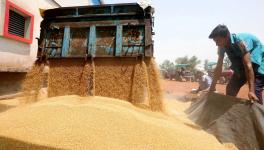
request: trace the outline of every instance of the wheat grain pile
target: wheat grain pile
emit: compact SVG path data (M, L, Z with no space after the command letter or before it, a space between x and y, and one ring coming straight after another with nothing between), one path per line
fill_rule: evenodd
M208 134L204 131L188 125L182 121L158 112L153 112L141 109L134 106L129 102L103 97L96 97L62 96L50 98L4 111L0 115L0 149L86 149L99 150L103 149L120 150L161 150L159 149L173 150L177 149L184 150L221 150L226 149L213 136Z
M196 150L217 149L221 150L226 148L231 149L232 145L221 145L213 136L206 133L199 127L190 121L183 112L186 106L177 104L177 108L169 102L164 103L158 68L155 63L154 59L116 58L97 58L93 60L84 61L83 59L66 59L50 60L45 66L49 65L49 70L47 82L48 96L51 97L39 101L38 96L45 84L44 64L36 63L28 74L23 85L24 97L22 102L25 103L15 108L4 103L0 104L0 110L4 111L0 113L0 149L94 149L112 149L116 150L131 149L169 149ZM141 106L142 102L147 110L141 109L135 106ZM166 113L157 112L153 111L162 111Z

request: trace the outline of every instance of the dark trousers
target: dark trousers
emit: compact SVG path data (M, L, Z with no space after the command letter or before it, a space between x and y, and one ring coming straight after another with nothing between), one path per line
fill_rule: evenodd
M255 93L259 100L259 103L262 104L263 104L262 91L263 91L264 83L264 76L263 75L261 76L256 76L255 79Z
M234 73L226 88L226 95L233 96L237 96L238 93L241 87L247 82L247 77L246 79L245 73L237 74L239 73ZM262 93L264 85L264 75L261 75L257 73L255 73L255 89L255 93L259 100L259 103L262 104L263 104ZM254 69L254 73L255 72L255 68L252 69Z

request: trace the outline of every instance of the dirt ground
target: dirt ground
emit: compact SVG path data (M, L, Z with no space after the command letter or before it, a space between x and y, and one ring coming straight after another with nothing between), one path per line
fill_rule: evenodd
M169 97L170 98L175 97L179 97L183 96L188 93L193 89L197 89L198 87L198 82L180 82L172 80L162 80L162 85L164 92L165 97ZM248 86L246 85L244 85L240 90L238 96L239 98L243 98L247 99L248 90ZM224 84L217 84L216 89L217 91L221 93L225 93L226 85Z

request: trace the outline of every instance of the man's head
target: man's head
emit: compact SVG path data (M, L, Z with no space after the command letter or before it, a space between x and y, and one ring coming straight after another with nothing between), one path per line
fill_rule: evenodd
M219 26L215 27L209 36L210 39L213 39L218 47L223 48L227 46L229 44L230 40L230 33L227 27L228 26L222 25L217 25Z
M200 78L204 75L206 74L202 71L198 70L196 74L198 78Z

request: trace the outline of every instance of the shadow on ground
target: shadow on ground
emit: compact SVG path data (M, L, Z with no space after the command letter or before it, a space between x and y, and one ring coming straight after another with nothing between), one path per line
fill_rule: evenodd
M9 109L16 107L14 106L2 104L0 104L0 113L1 113L8 110Z
M0 136L0 149L3 150L18 150L16 149L25 150L63 150L59 148L54 148L46 146L38 145L17 140L16 139L8 138Z

